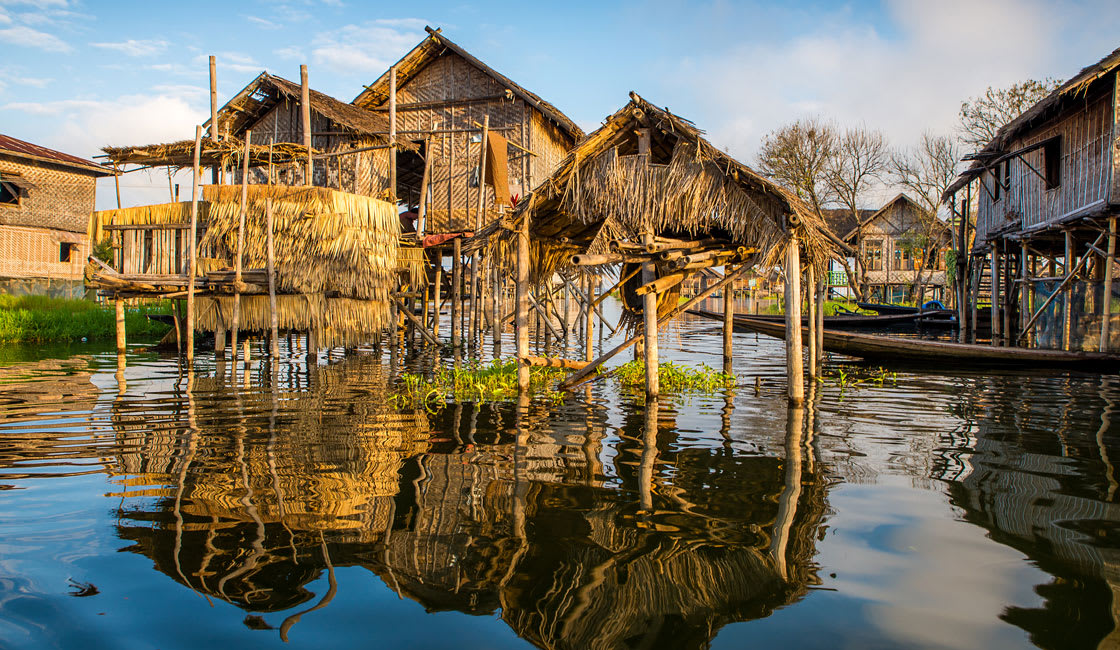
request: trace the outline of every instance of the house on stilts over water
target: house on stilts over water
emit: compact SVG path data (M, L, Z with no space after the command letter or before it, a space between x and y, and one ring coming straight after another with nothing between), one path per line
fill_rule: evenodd
M972 245L958 257L958 301L961 320L974 336L982 310L990 309L992 345L1106 352L1120 347L1120 321L1116 313L1116 223L1120 208L1120 55L1120 48L1088 67L998 131L993 140L970 157L972 164L948 189L943 198L958 217L958 240ZM977 207L974 221L969 213L973 202ZM988 295L991 305L979 304Z
M660 325L758 265L766 267L781 265L787 274L787 312L794 323L800 323L802 267L808 273L809 307L818 313L823 295L823 273L833 252L820 219L793 195L711 145L693 124L630 93L631 101L610 117L565 157L555 172L536 187L511 216L491 223L471 245L487 250L488 257L517 277L518 355L525 371L530 364L555 364L567 361L528 356L527 322L530 304L540 312L557 274L569 276L577 283L591 274L614 273L619 282L604 293L620 289L631 327L639 333L617 348L593 360L591 340L585 344L586 364L565 382L569 387L622 350L643 339L648 393L658 394L656 333ZM683 305L678 305L681 282L702 269L723 266L725 278ZM790 395L795 403L803 398L801 327L789 327ZM810 372L819 366L818 319L810 318ZM730 362L731 309L725 322L725 365ZM585 289L591 295L598 282L586 282Z
M280 329L307 331L311 348L356 344L379 336L392 319L422 313L409 325L435 344L440 300L443 251L459 250L461 242L546 175L583 134L573 122L549 104L492 69L430 28L428 37L349 104L308 88L305 68L300 85L264 72L219 110L216 102L215 65L211 60L212 117L198 146L190 139L170 144L105 148L113 168L210 168L210 183L202 187L196 230L198 258L193 282L188 282L191 201L98 212L94 217L93 236L113 240L115 263L97 269L92 284L111 297L154 296L181 298L192 289L200 294L192 326L221 333L234 328L262 331L271 325L267 281L274 278ZM480 290L462 290L461 256L455 256L452 310L458 309L461 294L477 297ZM273 233L273 275L269 274L268 232ZM485 179L478 178L484 148L489 156Z

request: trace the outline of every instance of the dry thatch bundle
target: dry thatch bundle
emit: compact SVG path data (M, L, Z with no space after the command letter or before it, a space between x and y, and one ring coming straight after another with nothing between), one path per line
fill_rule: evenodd
M190 224L191 212L191 202L178 202L96 211L91 214L89 232L92 241L101 242L106 235L105 226L110 225ZM205 221L207 205L201 202L198 207L200 224Z
M349 298L326 297L321 294L282 294L277 296L278 327L282 330L306 331L317 328L320 346L327 348L339 346L353 346L367 341L389 324L387 304L380 300L361 300ZM199 329L210 332L229 328L232 321L234 296L196 297L196 325ZM238 325L245 330L265 331L271 326L268 295L242 295Z
M407 285L416 290L422 289L425 285L427 263L424 250L422 247L401 243L398 253L397 262L397 270L402 276L407 278Z
M396 287L399 229L399 219L393 206L380 200L321 187L301 187L249 185L244 244L244 268L264 268L267 264L266 203L270 199L274 223L275 256L278 288L285 293L317 294L332 293L344 297L378 301L387 305L389 293ZM236 256L242 187L229 185L204 186L204 194L209 205L207 230L201 246L228 260Z

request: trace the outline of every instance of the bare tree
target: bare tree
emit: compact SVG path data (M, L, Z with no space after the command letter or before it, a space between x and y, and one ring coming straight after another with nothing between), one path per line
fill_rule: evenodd
M961 156L960 147L953 139L925 132L916 148L892 153L890 161L890 171L894 181L911 195L921 207L920 223L903 236L902 241L910 247L916 261L910 293L911 300L920 295L938 243L946 225L938 216L942 195L957 176L958 162Z
M845 257L839 258L848 278L848 282L858 300L864 300L867 288L866 267L860 251L863 235L863 226L860 209L865 202L868 193L883 177L888 165L889 155L885 140L881 132L861 127L845 130L836 140L835 154L826 162L826 181L834 200L850 213L857 229L853 255L856 273L854 274Z
M820 217L824 205L830 201L832 196L827 173L831 159L835 156L838 140L835 128L816 117L796 121L772 132L764 137L758 160L760 171L792 191L800 198L808 203Z
M997 131L1061 85L1060 81L1048 78L1040 81L1031 79L1003 88L988 87L984 94L962 101L959 114L962 143L974 150L979 150L995 138Z

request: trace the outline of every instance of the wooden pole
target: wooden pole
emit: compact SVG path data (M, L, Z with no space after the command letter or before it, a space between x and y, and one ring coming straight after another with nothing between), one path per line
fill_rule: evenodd
M792 233L787 247L785 276L786 326L786 351L787 361L788 395L791 404L798 406L804 403L803 361L800 292L800 246L796 233Z
M991 339L991 346L999 346L1002 336L1001 301L1001 261L999 255L999 243L997 239L992 244L990 255L990 276L991 296L990 305L992 334Z
M516 281L515 328L516 354L519 361L529 356L529 260L529 247L530 211L526 211L523 215L521 224L517 234ZM530 372L529 366L519 363L518 370L518 382L519 390L525 391L529 388Z
M590 277L587 280L586 290L585 327L584 326L585 346L585 360L589 362L593 360L594 356L594 332L595 312L594 308L595 292L594 286Z
M975 343L978 336L978 317L979 309L978 305L979 287L983 272L984 266L984 257L979 257L976 264L972 267L969 304L970 308L970 342Z
M117 209L121 209L120 182L119 184L120 173L115 163L113 172L115 188L116 199L116 203Z
M826 288L823 279L818 279L816 297L816 329L815 333L816 337L816 354L813 361L818 378L822 373L824 347L823 349L824 307L826 295Z
M432 330L433 335L438 338L439 334L442 302L441 300L443 267L442 269L443 253L441 246L436 248L434 290Z
M116 329L116 347L118 355L124 355L126 352L126 330L124 300L118 294L114 298Z
M734 295L733 284L726 287L723 291L723 310L724 314L723 329L723 372L726 374L731 374L733 367L733 356L732 339L734 320ZM731 265L727 265L724 270L726 275L731 273L732 269Z
M1107 255L1104 260L1104 273L1102 303L1102 319L1100 339L1100 352L1107 352L1110 346L1111 310L1113 279L1113 269L1116 257L1117 217L1113 216L1109 220L1109 235L1107 249Z
M1070 279L1075 272L1073 263L1075 247L1071 231L1065 230L1064 272L1065 278L1064 282L1065 288L1063 295L1064 307L1063 311L1062 350L1069 350L1071 346L1072 314L1072 284Z
M194 359L195 298L195 277L197 273L197 242L198 220L198 193L200 182L200 152L202 128L200 124L196 129L193 163L191 203L191 219L187 275L186 351L188 365L192 364Z
M310 100L308 78L308 70L306 65L300 65L301 83L301 111L303 135L303 144L307 152L305 185L309 186L313 185L312 131L311 120Z
M817 325L817 280L814 266L810 263L806 269L807 277L807 290L808 298L807 302L808 314L808 375L812 380L817 377L816 359L817 355L817 335L816 331Z
M428 198L430 182L432 161L431 146L431 138L429 136L425 138L424 151L424 168L422 176L418 210L417 228L418 236L422 236L426 228L426 223L428 208Z
M452 346L457 352L462 346L460 310L461 312L462 289L461 236L456 236L453 241L452 291L451 308Z
M486 189L486 164L487 142L489 127L489 115L485 115L483 123L479 161L479 179L477 208L474 220L474 230L476 234L481 227L485 208ZM481 308L480 295L483 284L480 277L479 256L476 251L472 256L470 264L471 272L471 298L470 329L472 341L477 341L479 333Z
M274 235L274 224L271 197L267 197L265 205L266 215L267 245L267 266L271 329L270 354L274 358L279 357L278 328L278 317L276 291L276 281Z
M656 397L659 393L659 366L658 343L657 293L651 292L643 296L644 351L646 393L649 397ZM656 265L651 261L643 265L642 276L642 284L648 284L656 280ZM648 246L655 242L652 230L647 230L643 235L643 243Z
M209 73L210 95L210 111L211 119L209 131L209 138L216 143L219 139L217 112L217 95L216 72L216 59L212 54L209 58Z
M231 353L235 365L237 361L239 328L240 324L240 305L242 277L242 260L243 256L247 205L247 189L249 154L249 145L252 132L247 130L244 142L242 173L242 185L237 243L234 263L235 271L233 314L231 340Z
M390 165L389 169L390 175L390 190L391 202L395 208L397 201L397 147L396 143L397 135L397 66L391 66L389 70L389 128L390 150Z

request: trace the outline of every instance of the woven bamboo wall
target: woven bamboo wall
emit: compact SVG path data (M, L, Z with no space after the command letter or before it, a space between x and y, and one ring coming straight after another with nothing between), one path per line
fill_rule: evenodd
M71 253L70 262L60 262L60 243L57 231L50 229L0 225L0 277L19 278L30 278L34 277L73 280L83 279L84 264L90 252L89 239L84 235L79 235L81 241ZM72 239L74 235L67 235L66 239Z
M1021 217L1023 230L1060 222L1080 211L1108 201L1112 166L1112 143L1118 134L1114 134L1113 90L1093 94L1058 116L1008 145L1008 151L1014 151L1056 136L1061 135L1061 184L1056 188L1047 191L1044 181L1019 158L1010 160L1010 189L1000 193L999 201L993 201L990 191L994 190L995 178L991 172L981 175L981 181L988 189L979 188L976 237L978 242L1007 223ZM1045 173L1044 150L1037 149L1022 156L1039 173Z
M505 99L505 87L458 55L446 54L422 70L398 89L398 131L419 142L423 140L423 133L431 133L431 176L432 200L428 210L427 233L437 233L473 230L476 222L479 189L470 182L478 167L481 147L477 133L438 133L442 131L476 130L489 114L490 127L514 143L538 153L537 158L510 147L509 170L510 193L523 196L552 170L559 161L556 151L566 152L572 143L556 129L534 128L532 115L543 124L544 120L520 98ZM411 110L406 105L421 102L446 102L451 104ZM493 189L486 187L486 205L493 205Z
M313 161L314 185L377 198L387 198L389 187L389 150L376 150ZM251 127L253 144L267 145L271 142L303 143L302 119L298 102L285 101L279 103ZM377 144L372 137L347 134L342 127L318 113L312 111L312 148L321 152L332 152L361 148ZM305 163L275 166L273 183L283 185L304 185ZM266 169L253 169L249 182L263 184L268 182ZM233 176L234 182L240 182L240 172L236 171Z
M93 172L78 171L58 165L27 160L7 155L0 155L0 176L5 172L18 174L37 187L21 198L19 206L0 205L0 225L39 227L82 233L86 232L90 214L95 206L95 177Z

